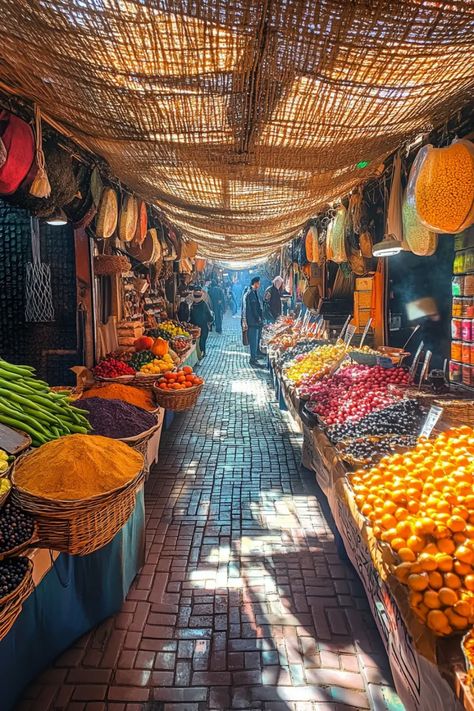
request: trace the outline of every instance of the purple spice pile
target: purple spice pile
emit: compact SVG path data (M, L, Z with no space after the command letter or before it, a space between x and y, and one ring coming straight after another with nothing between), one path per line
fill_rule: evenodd
M154 415L134 405L118 399L107 399L95 397L81 399L80 404L81 409L89 411L87 417L92 427L93 434L119 439L136 436L156 425L156 419Z

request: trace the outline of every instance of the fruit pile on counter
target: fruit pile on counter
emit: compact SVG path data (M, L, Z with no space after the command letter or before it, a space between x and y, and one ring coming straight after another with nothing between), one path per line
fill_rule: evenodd
M474 622L474 430L466 425L442 433L433 440L420 439L417 445L409 451L384 457L372 469L355 471L350 480L356 504L369 523L376 538L389 546L396 562L393 569L396 579L406 587L410 606L416 616L437 635L444 636L470 628Z
M309 386L327 374L336 366L340 363L347 353L347 346L342 343L333 345L329 344L319 346L308 353L304 355L298 356L285 367L283 372L285 377L297 386Z

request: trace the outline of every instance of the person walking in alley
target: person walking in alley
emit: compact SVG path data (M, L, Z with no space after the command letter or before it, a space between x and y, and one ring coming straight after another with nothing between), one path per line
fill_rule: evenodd
M213 279L210 287L208 291L215 320L216 332L220 334L222 333L222 321L225 310L225 295L223 290L216 279Z
M203 296L203 292L201 287L195 287L193 294L193 303L191 307L190 318L190 322L194 325L200 327L201 331L199 342L199 347L203 358L206 354L206 344L210 328L213 322L213 314Z
M247 291L244 298L244 307L243 311L248 331L248 337L250 348L250 365L254 367L261 367L257 360L260 354L259 348L261 332L263 323L263 314L262 305L258 293L260 285L260 277L252 277L250 288Z

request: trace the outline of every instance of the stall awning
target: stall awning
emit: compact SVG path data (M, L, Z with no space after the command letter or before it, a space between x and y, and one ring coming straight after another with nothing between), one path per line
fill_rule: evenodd
M43 110L94 151L104 156L120 179L164 211L169 219L203 246L201 251L211 257L243 259L267 254L292 237L321 208L371 174L381 161L406 139L442 121L471 98L474 85L474 5L470 0L445 2L426 0L350 0L235 0L0 0L0 79L26 97L37 101Z

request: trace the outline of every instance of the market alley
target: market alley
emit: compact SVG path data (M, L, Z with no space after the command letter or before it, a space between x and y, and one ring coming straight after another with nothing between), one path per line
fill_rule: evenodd
M159 461L146 485L147 537L146 563L135 582L120 613L80 639L27 689L19 710L66 709L70 711L195 711L207 709L336 710L403 708L394 691L384 651L355 571L338 555L332 531L318 498L313 473L300 471L301 439L274 401L266 370L251 370L240 338L239 321L227 318L222 336L211 333L207 356L199 369L208 384L195 409L177 417L162 438Z

